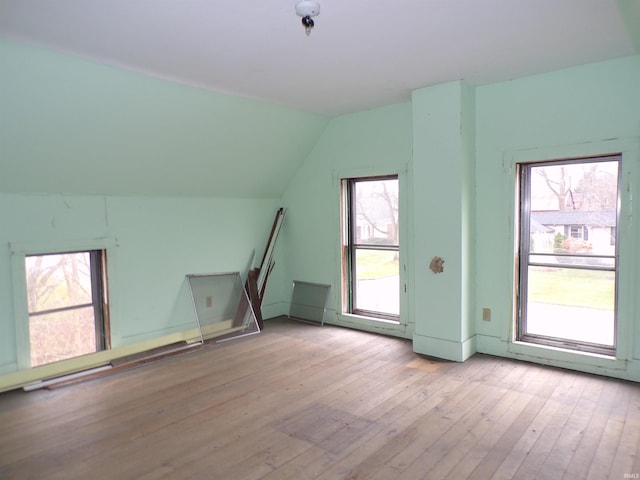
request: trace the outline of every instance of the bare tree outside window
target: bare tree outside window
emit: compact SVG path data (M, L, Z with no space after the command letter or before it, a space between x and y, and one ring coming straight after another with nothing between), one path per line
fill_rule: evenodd
M369 231L374 232L373 237L388 240L388 243L393 245L398 244L399 239L398 230L398 188L397 181L393 180L385 180L358 184L356 202L358 211L357 212L358 216L371 227Z
M398 222L399 198L398 177L394 176L357 178L345 180L343 186L348 198L345 215L348 237L344 254L346 278L344 284L348 288L344 296L347 300L349 312L362 315L397 320L399 315L399 295L400 291L399 274L399 227Z
M557 210L579 210L584 211L615 210L617 201L616 191L617 187L617 164L613 165L609 162L597 162L592 164L582 165L570 165L539 167L535 169L535 174L541 178L548 189L547 196L551 195L557 202ZM538 187L541 182L536 182L537 186L536 191L538 197L532 198L532 202L541 201L545 196L545 190ZM541 204L534 204L532 209L554 209L550 202Z
M102 291L101 258L102 252L98 251L79 252L26 256L25 261L29 318L29 335L32 367L46 364L98 351L105 348L105 330Z

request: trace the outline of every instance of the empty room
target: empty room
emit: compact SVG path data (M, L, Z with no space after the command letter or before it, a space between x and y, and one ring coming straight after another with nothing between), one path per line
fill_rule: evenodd
M396 1L308 0L0 0L0 479L109 479L338 480L640 478L640 267L640 53L640 0L400 0Z

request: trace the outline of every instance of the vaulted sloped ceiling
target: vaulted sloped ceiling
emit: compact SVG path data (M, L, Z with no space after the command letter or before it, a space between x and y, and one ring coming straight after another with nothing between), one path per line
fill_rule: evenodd
M413 89L458 79L474 84L485 84L638 53L640 37L640 4L637 0L400 0L390 2L373 0L321 0L321 13L311 34L307 37L294 10L295 0L0 0L0 191L278 197L333 116L408 100Z
M210 196L219 197L279 197L293 174L316 142L328 121L327 117L253 100L198 89L40 49L0 41L2 64L0 98L0 192L74 193L79 194Z

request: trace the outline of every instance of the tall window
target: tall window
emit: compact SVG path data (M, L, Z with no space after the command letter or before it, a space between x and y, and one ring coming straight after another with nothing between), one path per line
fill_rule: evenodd
M611 355L615 353L616 341L616 298L618 271L618 251L616 243L618 222L620 156L603 157L519 164L520 201L518 322L517 338L523 341Z
M399 319L400 288L398 211L399 203L399 184L397 174L388 176L346 179L342 181L344 229L343 240L343 305L348 313L396 321Z
M25 256L25 263L28 303L30 359L33 367L75 357L109 348L108 315L105 277L106 273L106 252L101 250Z

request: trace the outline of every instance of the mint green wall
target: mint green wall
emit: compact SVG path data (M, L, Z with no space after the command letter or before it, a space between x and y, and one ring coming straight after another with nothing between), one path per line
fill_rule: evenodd
M168 327L193 318L191 300L177 304L175 293L185 286L184 275L190 273L241 272L243 279L251 265L254 252L260 259L264 250L274 216L279 204L278 200L229 199L134 198L118 197L107 199L110 236L117 238L117 261L118 277L111 282L117 290L110 295L121 304L120 317L127 321L119 325L118 336L126 342L156 337L164 333Z
M412 142L410 103L403 103L342 116L332 119L316 145L297 172L284 194L282 202L288 209L281 247L285 269L277 271L275 277L284 287L279 313L288 313L291 281L298 280L330 284L331 288L327 307L326 320L334 323L354 325L347 319L338 318L340 299L339 290L340 268L340 203L339 177L405 172L411 160ZM360 324L359 328L387 330L387 326L382 326L378 323ZM401 219L401 229L403 221L406 228L406 219Z
M477 234L476 251L476 298L475 313L478 351L531 360L640 380L640 319L637 301L637 280L640 270L639 258L636 252L639 238L637 221L632 221L630 195L623 193L620 240L621 280L619 287L621 361L605 361L592 356L569 354L549 349L527 349L510 342L513 313L513 273L515 186L515 162L623 152L623 188L638 192L640 156L637 145L640 138L640 56L619 59L477 88L476 220ZM480 321L482 307L492 308L493 317L491 322ZM640 207L637 194L633 200L636 213Z
M473 239L473 159L475 101L472 88L460 82L452 82L413 91L413 219L415 257L409 261L415 264L415 282L411 304L415 320L414 351L458 361L466 359L475 352L473 323L469 312L473 299L473 259L470 252ZM443 273L434 274L429 268L430 260L437 255L445 260Z
M183 279L186 273L246 270L254 252L260 258L278 205L288 209L263 310L265 318L287 313L292 279L332 284L326 319L334 323L413 338L416 351L458 360L478 351L640 380L640 297L636 295L640 257L635 251L640 237L640 222L632 222L630 195L623 203L620 331L622 360L612 361L555 351L528 348L512 343L515 162L623 151L625 187L640 192L640 57L621 59L475 88L458 81L417 90L408 102L337 117L333 119L192 88L0 40L0 374L15 368L13 285L10 251L20 245L74 244L106 239L115 263L110 275L114 345L153 338L180 328L191 313ZM402 192L401 249L408 294L402 296L403 323L399 327L355 319L339 314L340 249L339 178L381 174L399 172ZM445 258L445 274L434 275L427 267L435 254ZM481 321L481 308L492 308L492 322Z
M191 273L209 273L238 271L245 275L254 251L261 256L270 230L274 214L279 205L279 200L145 197L119 197L0 194L0 326L0 373L8 373L15 370L16 357L14 319L14 289L11 268L11 250L38 247L75 248L102 242L107 246L110 265L109 276L112 340L113 348L195 328L195 319L184 275Z
M335 313L339 306L339 210L337 180L341 175L365 175L398 168L408 161L406 257L408 296L403 313L407 315L408 328L399 333L414 338L414 348L421 353L461 360L477 351L631 379L640 380L640 327L638 317L640 302L636 293L640 258L635 252L640 235L638 222L631 222L629 200L622 208L626 226L621 229L620 359L614 360L533 347L524 347L512 342L514 259L515 161L594 155L623 150L626 185L640 192L640 86L640 57L631 57L475 88L458 81L414 91L412 103L371 110L333 119L287 189L282 201L291 210L285 226L281 255L285 268L279 271L280 301L273 299L273 312L287 313L291 279L314 281L332 284L327 320L369 330L384 331L366 323L348 322ZM436 276L427 269L434 255L445 257L445 272ZM482 321L482 307L492 309L492 321Z
M325 117L242 98L219 94L87 61L74 57L0 40L0 144L2 148L0 168L0 192L44 192L119 195L150 195L279 198L292 174L313 146L328 121Z
M326 117L182 85L31 46L0 40L0 374L16 370L14 279L11 272L11 249L42 248L107 244L113 268L109 271L113 346L120 346L173 333L191 324L193 317L184 279L187 273L246 271L254 253L260 260L283 189L322 133L328 121Z

